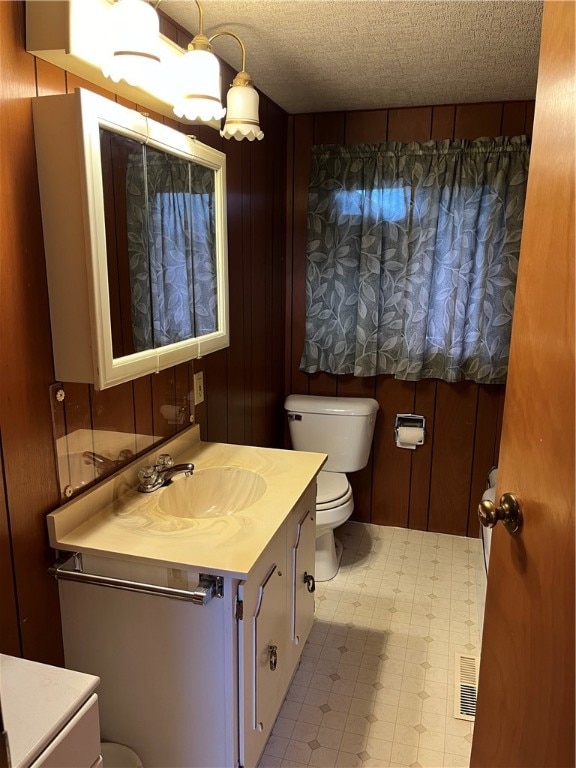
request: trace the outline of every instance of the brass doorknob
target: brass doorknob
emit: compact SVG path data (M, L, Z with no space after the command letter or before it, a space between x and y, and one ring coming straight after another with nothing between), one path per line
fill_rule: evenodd
M492 501L485 499L482 500L478 508L478 515L480 523L487 528L493 528L498 521L502 521L509 533L513 534L518 532L522 525L522 514L519 500L513 494L505 493L500 498L499 506L496 506Z

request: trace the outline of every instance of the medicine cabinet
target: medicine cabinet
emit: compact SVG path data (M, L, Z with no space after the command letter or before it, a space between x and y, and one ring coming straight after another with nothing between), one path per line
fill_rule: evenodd
M101 96L80 89L72 94L40 97L32 101L41 200L56 378L60 381L90 383L100 390L229 346L228 309L225 154Z

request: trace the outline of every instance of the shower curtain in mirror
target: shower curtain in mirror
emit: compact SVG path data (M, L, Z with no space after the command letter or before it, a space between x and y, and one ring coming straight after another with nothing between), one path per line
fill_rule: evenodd
M141 154L133 154L128 162L126 193L133 335L136 351L151 349L212 332L217 329L217 303L214 198L214 173L209 169L143 146Z
M360 376L391 374L400 379L440 378L449 381L468 379L484 383L503 383L507 370L512 316L528 169L529 152L525 137L351 146L314 146L309 193L306 298L306 336L301 368L310 373L319 371Z

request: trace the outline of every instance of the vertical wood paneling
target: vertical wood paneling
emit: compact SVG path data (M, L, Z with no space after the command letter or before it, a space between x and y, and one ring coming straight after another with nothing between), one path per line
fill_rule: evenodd
M307 228L306 227L308 191L314 123L313 115L299 115L294 118L294 173L293 220L294 228L293 239L292 284L292 306L291 323L292 327L291 374L291 392L297 394L309 394L308 375L299 370L299 366L305 338L305 292Z
M526 118L526 102L521 101L519 102L509 102L503 105L501 134L504 136L516 136L524 134Z
M16 656L20 656L22 652L20 637L15 585L15 576L10 537L9 521L6 500L1 444L0 437L0 653Z
M243 232L243 197L240 191L242 176L242 144L233 140L227 150L227 212L228 244L229 304L230 342L228 361L231 374L228 383L227 419L228 423L228 438L230 442L242 444L245 439L245 422L244 417L246 404L244 380L245 374L245 358L246 330L244 324L244 312L243 303L238 296L238 287L242 286L243 274L242 252Z
M492 463L497 466L499 462L499 451L502 429L506 390L505 385L500 388L498 407L498 411L495 442L493 459Z
M388 121L388 110L370 110L368 111L355 111L346 113L345 136L345 143L349 145L351 144L372 143L381 143L386 142Z
M459 139L474 139L482 137L500 136L501 128L502 111L503 107L502 103L490 103L470 104L459 104L456 108L456 113L454 134L454 138Z
M292 350L292 340L295 315L293 288L294 251L293 246L293 238L295 229L294 214L295 184L295 121L293 116L289 116L287 124L286 145L286 184L285 189L286 197L285 284L285 291L284 304L285 308L284 361L284 392L289 394L292 390L292 373L293 369ZM285 440L283 444L287 445L287 428L285 424L284 430Z
M0 3L0 96L2 103L2 119L0 123L0 144L2 155L0 166L0 231L2 235L2 249L0 291L0 348L2 352L2 375L0 379L0 420L2 435L5 486L23 653L30 658L40 661L62 662L57 585L47 572L51 558L45 524L45 514L58 504L59 494L54 456L49 388L54 378L52 360L47 288L30 99L38 93L34 58L25 52L24 2Z
M228 438L228 413L227 402L228 370L226 350L220 350L205 356L204 361L204 380L206 411L206 428L205 435L212 441L226 442Z
M36 75L36 90L38 96L42 96L56 94L62 94L66 92L66 79L65 72L61 69L51 64L40 59L35 59Z
M251 402L252 432L251 442L256 445L265 445L266 441L265 425L266 359L266 324L267 320L266 305L267 282L266 277L267 268L266 239L266 217L269 213L268 208L269 196L266 192L267 181L266 172L266 146L261 142L255 142L250 145L251 156L250 161L251 170L250 193L251 267L251 276L250 295L254 297L252 304L250 332L252 340L251 378L252 404Z
M356 472L348 474L349 479L353 492L354 510L350 520L369 523L373 521L371 519L372 511L372 485L374 458L374 450L372 449L370 453L369 459L366 467Z
M531 140L533 131L534 116L535 110L535 101L530 101L526 103L526 113L525 120L524 133L530 141Z
M276 140L276 145L274 153L274 194L273 261L272 284L274 310L272 322L273 328L271 364L273 375L271 394L268 406L273 412L273 444L279 446L283 445L284 415L283 407L284 383L284 364L285 314L278 309L284 306L286 298L286 247L285 238L287 209L286 202L286 161L285 152L287 141L287 123L284 113L274 106L272 127Z
M467 533L469 501L473 459L478 386L471 382L461 382L450 384L438 380L437 388L433 445L432 474L429 513L429 530L462 535Z
M316 113L314 116L314 129L313 144L343 144L345 135L345 113L341 112L331 112L327 113Z
M436 396L436 381L432 379L417 381L415 391L414 413L424 416L426 420L424 445L418 448L413 452L412 459L409 518L408 527L420 530L427 530L430 493L430 484L433 450Z
M137 435L154 435L152 400L152 376L148 375L137 379L132 382L135 431Z
M359 397L376 398L376 388L377 376L363 377L357 377L350 374L337 376L337 396Z
M405 527L408 523L412 450L401 449L396 446L393 433L396 413L411 413L414 409L415 383L402 381L389 376L378 376L375 394L381 409L378 415L373 444L374 462L371 521L375 523Z
M242 234L242 297L251 297L252 281L252 244L251 235L252 225L250 192L251 186L251 150L247 142L243 142L241 162L243 183L242 192L243 225ZM245 364L244 369L244 379L245 401L244 422L245 440L248 444L252 444L253 427L251 415L252 411L252 360L253 356L252 343L244 345ZM244 317L244 325L247 335L251 334L252 324L252 300L242 302Z
M435 106L433 109L430 139L437 141L445 139L452 139L454 131L455 112L456 110L454 105L443 105L441 106Z
M432 122L432 107L419 107L413 108L393 109L389 110L388 121L388 141L406 142L419 141L429 141Z

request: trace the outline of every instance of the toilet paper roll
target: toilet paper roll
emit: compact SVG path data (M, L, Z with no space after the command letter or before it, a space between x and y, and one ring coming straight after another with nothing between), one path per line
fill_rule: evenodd
M398 427L397 434L396 445L401 448L405 448L414 450L418 445L422 445L424 442L424 429L419 427Z
M497 481L498 472L498 468L496 467L489 472L488 477L489 486L492 487L496 485Z

